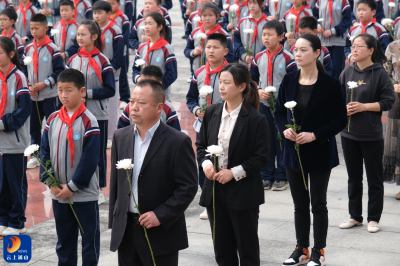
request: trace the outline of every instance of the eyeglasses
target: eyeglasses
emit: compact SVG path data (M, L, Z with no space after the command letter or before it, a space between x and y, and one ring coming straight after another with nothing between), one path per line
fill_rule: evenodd
M0 22L4 22L10 20L8 19L0 19Z
M351 46L350 49L354 51L355 50L359 50L360 48L364 48L368 46Z

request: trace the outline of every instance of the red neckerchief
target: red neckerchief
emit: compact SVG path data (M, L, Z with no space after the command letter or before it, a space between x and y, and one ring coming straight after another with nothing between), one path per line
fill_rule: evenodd
M31 6L31 2L29 1L27 5L25 10L24 10L22 2L19 7L19 11L20 11L23 17L23 22L25 30L25 32L27 32L26 27L27 24L26 13L30 8Z
M101 72L100 67L97 63L93 56L99 54L100 52L98 48L96 47L94 47L90 53L85 49L81 47L78 51L78 55L82 57L87 57L89 58L88 67L88 71L90 71L90 66L94 70L101 83L103 83L102 80Z
M61 107L61 108L58 115L61 121L68 126L67 137L68 144L70 152L71 160L71 168L73 168L74 152L74 146L73 131L72 127L75 121L86 109L86 108L82 101L81 104L79 108L73 113L72 117L69 117L66 110L65 106Z
M210 30L206 33L205 30L206 29L202 26L201 25L200 30L203 34L204 32L207 36L216 32L222 28L218 23L216 26L215 26Z
M221 66L214 70L210 71L210 65L208 60L206 64L205 65L206 77L203 85L210 86L210 82L211 76L212 74L219 73L225 65L229 64L228 63L224 57L224 62ZM211 105L211 102L210 95L207 95L207 101L208 105Z
M74 17L76 20L78 12L78 11L77 7L79 3L81 0L73 0L75 9Z
M279 13L278 12L278 2L276 2L274 3L275 9L275 14ZM275 18L278 19L280 18Z
M32 43L34 48L33 52L33 56L32 57L34 70L35 76L36 78L38 71L38 61L39 63L38 55L38 51L37 53L38 48L46 45L50 43L53 43L47 34L44 39L38 44L36 43L36 39L34 39Z
M102 32L101 39L102 39L103 47L103 52L105 48L105 41L104 43L105 38L104 33L111 28L114 24L114 23L111 19L108 24L104 29Z
M148 39L147 44L146 64L147 65L149 65L149 55L151 51L157 50L163 47L169 43L163 38L165 37L161 36L150 48L150 38Z
M241 17L240 16L241 12L241 8L248 5L248 1L247 0L243 3L242 4L242 5L239 4L237 0L231 5L235 4L239 6L238 10L237 11L237 18L239 21Z
M248 19L255 23L255 26L253 36L251 43L252 44L253 44L255 40L258 35L258 23L267 19L267 17L264 12L261 17L257 20L252 17L249 16Z
M329 6L328 5L330 17L330 25L332 28L332 9L333 9L332 5L334 0L328 0Z
M78 27L78 25L75 19L73 18L72 20L66 23L63 18L60 20L60 24L62 27L61 42L63 47L65 48L64 45L65 47L65 43L67 32L67 27L66 27L67 25L76 24Z
M117 24L115 20L117 17L122 16L125 14L120 10L122 9L118 9L118 10L115 14L110 17L110 21L111 20L116 24Z
M371 21L366 24L364 24L361 20L360 22L361 28L362 26L361 34L365 34L366 32L366 27L371 23L376 23L376 18L374 17L372 21Z
M0 71L0 80L2 81L1 90L1 96L2 96L0 104L0 121L1 119L1 118L4 114L6 106L7 106L7 86L7 77L11 70L13 69L14 65L12 62L11 63L6 75L2 75L4 74Z
M3 30L1 35L5 37L9 37L14 33L14 29L12 28L9 34L7 35L5 30Z
M273 86L273 58L277 53L281 51L282 46L281 44L275 53L271 55L269 52L269 50L267 47L267 54L266 52L268 59L268 74L267 72L268 77L268 81L270 86Z
M298 32L298 28L297 26L299 22L300 18L300 15L305 9L304 5L298 12L294 9L294 6L292 6L289 11L289 13L290 13L296 16L295 27L295 31Z

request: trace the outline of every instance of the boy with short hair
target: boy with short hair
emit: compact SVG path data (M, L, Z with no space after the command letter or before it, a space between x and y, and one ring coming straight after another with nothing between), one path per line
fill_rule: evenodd
M56 251L60 265L77 265L78 232L80 228L77 219L85 232L81 232L82 242L82 265L98 265L100 250L100 228L98 203L99 189L98 165L100 158L100 131L96 118L85 106L81 99L86 97L85 78L81 71L73 69L67 69L58 76L58 96L63 105L59 111L55 112L48 118L43 135L40 156L44 162L50 161L48 168L53 167L55 180L60 180L62 189L55 187L50 187L57 235L57 246ZM44 174L41 178L41 182L48 184L48 176ZM71 202L77 217L76 219L66 198ZM45 172L42 166L39 173Z
M58 76L64 69L63 60L57 47L46 34L48 29L46 17L41 14L37 14L32 17L30 24L31 32L34 39L25 49L25 54L21 61L27 57L31 57L33 62L28 65L22 64L22 70L28 79L30 85L29 89L33 103L32 106L30 120L30 132L32 140L32 144L36 144L40 146L42 123L44 116L48 119L51 114L56 111L57 95L57 85L56 81ZM26 168L34 168L40 165L36 158L31 158Z
M224 66L228 64L227 60L225 58L229 51L228 46L228 39L224 34L218 33L214 33L207 36L205 43L205 54L208 60L206 64L195 72L192 78L188 92L186 96L187 102L187 106L191 113L193 113L197 118L193 126L198 136L205 111L201 111L203 104L207 103L207 105L222 103L222 99L219 90L219 86L220 82L219 77L219 73ZM205 99L201 97L199 92L203 86L211 86L213 92ZM199 167L199 184L202 189L203 187L205 176L203 169ZM200 219L209 219L205 209L200 215Z
M70 0L63 0L60 4L60 10L61 18L60 22L54 25L53 30L57 30L60 31L52 36L54 42L57 46L60 51L60 53L64 60L64 65L72 55L76 54L79 48L76 38L77 31L78 25L74 17L75 9L74 3Z
M86 0L74 0L74 1L75 10L74 17L78 24L80 24L84 19L88 19L93 20L93 16L92 5L90 1Z
M310 34L317 35L318 31L317 30L318 24L317 20L313 17L305 17L301 18L298 25L299 31L299 35ZM321 47L321 53L319 59L323 65L324 67L325 73L331 76L332 76L332 73L333 69L331 57L329 51L326 47L322 46ZM295 46L293 45L290 50L293 55L294 48Z
M11 38L19 55L19 59L20 57L21 59L24 54L25 47L24 46L21 38L16 32L13 27L15 23L18 18L16 11L12 8L7 8L0 12L0 25L2 30L2 34L0 35L5 36Z
M260 104L259 111L266 116L269 125L274 125L274 118L270 108L270 94L264 91L265 87L272 86L278 90L272 94L277 98L279 88L284 76L288 73L297 71L297 66L293 56L290 52L285 50L280 43L283 40L284 28L283 24L276 20L273 20L266 23L263 28L262 38L266 49L255 56L251 65L250 70L252 78L259 86ZM280 161L281 151L281 146L277 134L277 130L275 126L269 126L271 137L270 152L268 165L260 172L263 180L264 189L268 189L272 187L272 190L277 191L285 190L289 185L287 180L285 168ZM276 157L277 167L275 167L275 159Z
M11 9L15 11L13 2L10 0L11 1L5 0L1 0L0 3L0 10ZM4 29L0 27L0 31L1 31ZM14 22L15 24L16 19Z
M369 34L376 38L380 43L382 47L384 53L386 49L390 42L388 34L384 26L376 22L376 20L374 17L376 13L377 3L373 0L360 0L358 3L358 7L357 16L360 21L360 24L351 28L347 36L346 41L346 45L344 48L345 55L351 62L355 62L352 58L351 49L352 43L351 38L359 35L364 33Z
M173 107L172 103L165 99L164 104L163 111L162 109L160 120L176 130L181 131L179 120L174 107ZM153 65L150 65L145 67L141 70L140 75L141 79L152 79L157 81L162 84L162 80L163 74L161 69L157 66ZM130 105L128 104L125 108L118 122L118 129L128 126L133 124L130 114Z
M25 45L29 43L33 38L30 31L30 22L33 16L39 12L37 8L31 4L32 3L28 0L20 0L20 4L18 9L17 10L18 19L17 20L15 24L15 28L17 32L21 37L23 42Z

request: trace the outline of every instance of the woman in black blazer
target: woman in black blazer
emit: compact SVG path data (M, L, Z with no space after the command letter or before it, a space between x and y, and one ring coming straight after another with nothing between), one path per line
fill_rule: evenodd
M280 86L275 113L276 123L279 131L284 136L281 162L285 165L295 209L295 224L297 243L296 250L282 265L293 265L302 264L309 260L309 265L325 265L324 249L326 245L326 241L328 226L328 214L326 196L331 169L339 164L337 148L335 137L347 124L346 106L339 81L325 74L319 59L321 48L321 42L317 36L310 34L304 34L296 42L294 52L295 59L301 70L286 75ZM290 101L296 101L297 105L294 109L296 124L301 126L301 130L295 132L291 129L287 129L286 124L293 124L291 111L283 105ZM310 213L309 209L310 201L312 206L314 237L314 247L310 255L308 250L310 229ZM297 153L295 149L294 143L300 144L299 151L308 191L305 187Z
M216 180L215 191L216 225L214 250L217 263L221 266L232 266L241 265L260 265L260 256L258 236L258 225L259 205L264 204L264 191L261 176L261 170L268 164L269 146L269 130L266 118L257 111L259 100L257 85L251 81L250 74L246 66L239 64L229 64L222 69L219 75L220 81L219 90L225 103L215 104L208 107L205 113L197 142L197 157L199 165L203 168L206 177L200 200L200 205L207 208L211 228L213 232L213 180ZM218 157L217 171L215 171L211 161L206 155L206 148L211 145L218 145L223 147L223 155Z

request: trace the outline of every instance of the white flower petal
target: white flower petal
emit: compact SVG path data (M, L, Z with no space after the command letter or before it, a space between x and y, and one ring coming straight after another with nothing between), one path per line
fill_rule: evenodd
M224 11L225 10L229 7L229 4L224 4L223 7Z
M197 16L198 17L193 18L194 23L195 22L199 22L201 19L201 18Z
M141 59L137 59L135 62L135 66L138 67L139 67L145 64L147 62L145 60Z
M23 60L23 61L25 65L30 65L28 64L32 63L33 59L32 61L32 57L28 56L26 56Z
M389 2L388 5L390 7L395 7L395 3L393 2Z
M220 156L219 155L223 153L223 148L221 146L217 145L210 145L212 146L208 146L206 150L204 150L212 155Z
M243 32L247 34L251 34L255 32L254 31L253 29L244 29Z
M394 23L392 19L388 18L383 19L381 20L381 24L385 26L386 25L393 25L393 23Z
M212 93L213 93L213 88L210 86L202 86L200 90L199 91L200 96L206 96Z
M126 170L133 169L134 165L132 163L132 159L124 159L119 161L118 161L116 165L116 168L119 169L124 169Z
M208 36L204 33L198 33L198 37L200 37L202 39L206 39L207 37Z
M358 87L358 83L354 81L350 81L346 84L349 86L349 89L353 89L357 87Z
M51 36L55 36L53 35L58 34L60 33L60 30L56 29L52 29L51 32Z
M33 144L29 146L25 149L24 154L24 156L31 156L31 155L39 150L39 145L35 144Z
M230 12L236 12L239 8L240 7L236 4L234 4L230 6L229 9Z
M265 88L264 91L267 92L272 92L272 93L277 91L276 87L273 86L269 86Z
M321 18L317 20L318 22L322 23L324 20L325 19Z
M288 101L290 102L286 102L284 105L285 107L289 109L293 109L297 104L295 101Z

